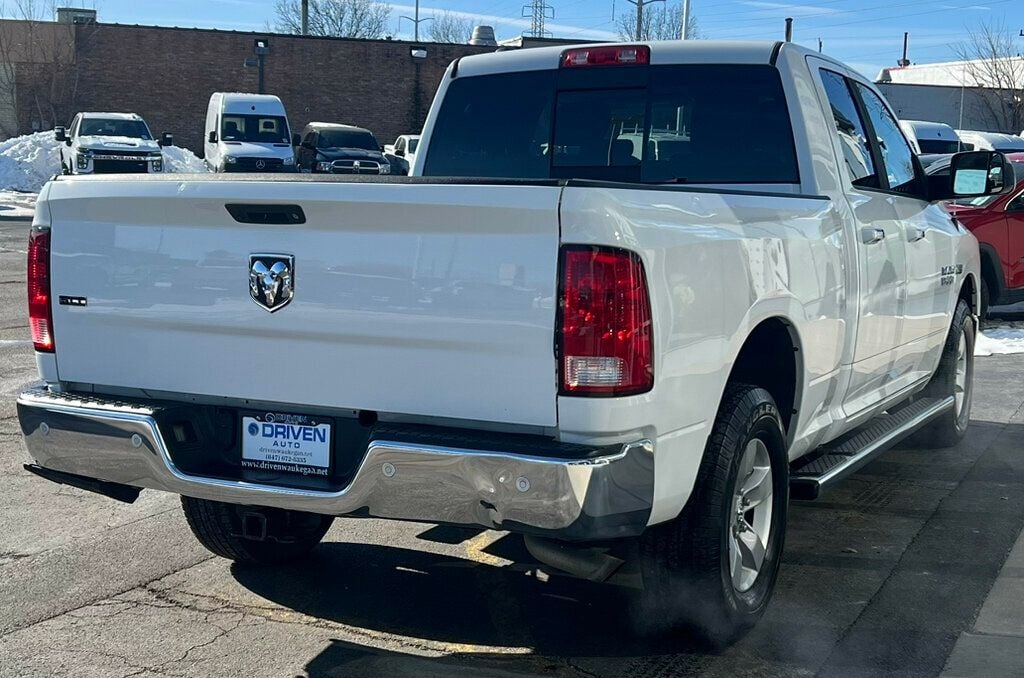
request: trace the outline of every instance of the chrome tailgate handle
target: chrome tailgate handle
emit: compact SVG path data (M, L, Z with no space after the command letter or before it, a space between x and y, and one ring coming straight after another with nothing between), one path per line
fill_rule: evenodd
M885 239L885 233L884 229L878 228L861 228L861 238L863 243L868 244L872 244L880 242Z

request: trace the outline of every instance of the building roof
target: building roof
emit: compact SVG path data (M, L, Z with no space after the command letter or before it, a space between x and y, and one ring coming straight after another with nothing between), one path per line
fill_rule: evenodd
M1014 76L1013 88L1024 88L1024 58L1018 56L1006 59L1004 65L994 65L987 60L972 60L909 65L905 67L882 68L875 81L879 83L979 87L995 87L1008 88L1010 82L996 82L991 73L998 72L1004 77Z

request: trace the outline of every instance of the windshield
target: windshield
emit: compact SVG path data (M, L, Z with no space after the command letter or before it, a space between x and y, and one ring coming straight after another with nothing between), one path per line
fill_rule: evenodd
M504 178L576 178L655 183L797 183L799 179L790 118L777 69L766 65L677 65L524 72L456 79L447 90L427 154L424 175L473 176Z
M138 120L108 119L99 119L87 118L82 120L79 132L79 136L116 136L151 140L152 136L145 122Z
M316 148L322 149L345 148L379 151L380 147L372 133L362 130L324 130L320 132Z
M286 119L282 116L231 114L224 114L222 120L221 138L225 141L242 141L260 143L290 143Z
M959 151L960 144L959 141L955 141L932 139L918 139L918 144L922 153L927 154L936 154L955 153Z

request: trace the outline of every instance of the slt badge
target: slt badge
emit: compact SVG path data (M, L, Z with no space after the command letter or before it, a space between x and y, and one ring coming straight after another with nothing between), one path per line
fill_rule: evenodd
M251 254L249 260L250 264L249 285L251 298L259 305L269 312L273 313L287 305L292 299L294 295L294 256L281 254Z

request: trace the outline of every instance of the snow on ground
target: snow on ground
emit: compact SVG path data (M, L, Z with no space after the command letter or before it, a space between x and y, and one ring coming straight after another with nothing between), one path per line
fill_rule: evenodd
M5 191L0 189L0 219L9 218L30 218L33 216L37 194L29 192Z
M45 131L6 140L0 143L0 189L37 193L45 182L60 171L59 144L55 139L53 131ZM207 172L205 164L187 149L173 146L162 149L170 172L186 173ZM5 194L0 200L0 205L8 205Z
M975 356L986 356L1008 354L1024 353L1024 323L1001 324L984 328L977 336L975 347Z

